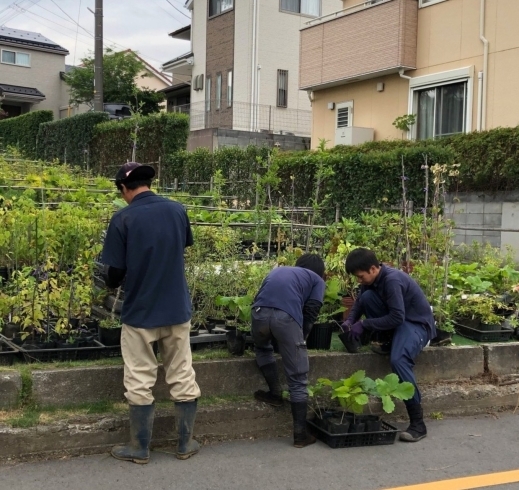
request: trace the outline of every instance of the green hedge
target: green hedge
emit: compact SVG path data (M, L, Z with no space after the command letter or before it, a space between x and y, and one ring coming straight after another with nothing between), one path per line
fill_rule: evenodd
M57 159L61 162L83 166L86 162L90 162L92 151L92 140L95 128L99 123L107 121L109 117L107 113L101 112L88 112L59 120L46 123L41 125L38 136L39 141L38 152L39 158L48 161Z
M39 143L38 134L40 124L49 122L53 120L53 112L49 110L41 110L32 112L16 117L5 119L0 121L0 138L4 148L8 146L13 146L17 148L28 158L38 158L37 148Z
M398 205L402 199L402 157L404 162L407 197L422 208L424 201L425 174L423 168L426 156L430 167L436 163L453 163L453 153L449 148L436 145L423 146L413 143L393 145L392 151L375 151L378 145L372 144L323 152L279 152L273 157L278 167L277 174L280 180L276 189L271 193L275 204L281 199L283 206L311 206L315 195L318 168L322 168L328 177L323 180L319 190L319 203L326 208L325 217L332 220L338 203L342 216L357 216L367 208L378 207L382 208ZM180 189L198 195L208 189L208 185L187 184L191 182L208 182L217 170L222 170L222 175L227 182L223 190L223 194L236 196L243 201L254 202L256 186L254 178L258 168L258 161L265 165L269 150L265 148L251 147L245 148L230 147L217 150L213 153L201 148L193 152L180 151L168 159L170 171L169 178L178 178ZM384 141L384 149L389 146Z
M136 126L138 122L136 160L141 163L159 162L159 157L162 162L166 162L169 155L186 148L189 131L189 121L188 116L178 113L162 113L154 115L109 122L98 125L95 130L92 159L95 168L99 173L112 175L114 168L123 164L132 158L133 143Z

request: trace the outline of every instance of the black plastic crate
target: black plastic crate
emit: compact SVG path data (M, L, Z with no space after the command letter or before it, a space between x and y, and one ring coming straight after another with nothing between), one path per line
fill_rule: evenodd
M455 329L458 334L462 336L476 341L483 342L501 342L510 340L514 332L515 331L509 329L488 331L480 330L473 328L457 323L455 325Z
M335 449L338 448L361 447L365 446L388 445L394 444L399 429L381 420L382 431L374 432L353 433L339 434L332 434L318 426L312 420L307 420L307 425L310 432L319 440L325 443L331 448Z

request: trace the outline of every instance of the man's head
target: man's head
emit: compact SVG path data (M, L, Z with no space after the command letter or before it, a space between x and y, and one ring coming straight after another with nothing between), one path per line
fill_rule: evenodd
M366 286L371 285L377 277L380 271L380 264L374 252L365 248L357 248L348 254L345 265L346 265L346 273L355 275L357 278L359 283Z
M155 170L150 166L141 164L134 162L128 162L121 167L118 171L115 178L115 183L117 188L121 193L126 202L129 203L132 201L134 196L150 188L152 179L155 175Z
M310 270L315 273L320 277L324 277L325 267L324 261L317 254L307 253L300 256L296 262L294 266L304 268Z

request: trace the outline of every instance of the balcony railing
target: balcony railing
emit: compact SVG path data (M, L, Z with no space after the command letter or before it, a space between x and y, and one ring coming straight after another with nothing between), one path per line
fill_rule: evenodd
M301 31L300 56L300 89L309 90L317 90L346 83L398 72L401 69L416 69L418 6L417 0L369 0L329 15L309 21Z
M282 108L270 105L252 104L244 102L233 102L232 107L227 107L227 100L221 100L221 109L217 109L216 101L206 102L195 102L190 104L172 107L171 111L184 113L190 115L190 127L191 131L216 128L258 132L266 132L278 134L291 134L299 136L311 136L311 111L287 108Z

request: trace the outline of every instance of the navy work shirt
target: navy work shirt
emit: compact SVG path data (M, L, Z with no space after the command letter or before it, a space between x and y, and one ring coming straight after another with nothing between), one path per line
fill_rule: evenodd
M300 267L290 267L282 266L272 270L263 282L259 291L254 300L253 307L270 307L279 309L289 314L301 327L303 323L303 307L306 302L311 299L323 303L325 288L325 281L315 273L307 269Z
M361 295L365 290L372 290L376 291L386 306L389 312L386 316L362 320L363 325L368 328L383 330L395 329L405 321L425 326L432 340L436 335L435 322L430 306L425 295L418 284L407 273L381 264L380 272L372 285L368 286L361 286L360 291ZM347 319L353 322L357 321L361 315L359 302L356 301Z
M125 295L122 311L122 321L129 326L140 328L154 328L185 323L191 318L191 302L184 271L184 248L193 244L193 239L189 220L186 211L181 204L158 196L149 190L135 196L131 203L112 217L105 239L101 262L112 267L126 270Z

